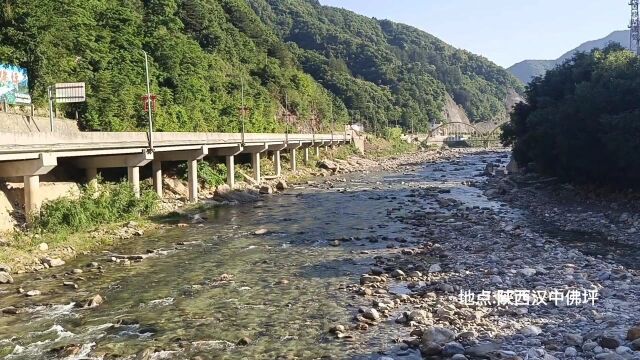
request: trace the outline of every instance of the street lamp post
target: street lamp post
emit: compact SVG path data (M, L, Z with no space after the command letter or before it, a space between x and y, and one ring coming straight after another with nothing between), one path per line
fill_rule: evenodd
M153 140L153 131L152 108L152 103L151 105L152 100L150 88L149 70L148 63L148 57L147 52L143 50L145 61L146 86L147 88L147 97L148 119L148 138L150 151L152 152L154 151Z

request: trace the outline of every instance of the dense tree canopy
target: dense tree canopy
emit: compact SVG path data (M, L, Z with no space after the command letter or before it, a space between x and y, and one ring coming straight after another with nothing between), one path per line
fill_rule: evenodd
M640 59L616 43L602 50L595 50L590 53L579 53L561 65L532 81L526 92L527 103L518 104L511 116L511 122L503 127L503 142L513 145L516 161L525 164L533 162L539 171L574 181L637 186L640 176L640 140L637 136L640 126Z
M405 125L441 119L447 92L463 106L473 120L483 120L506 115L504 101L509 87L518 90L518 83L502 69L485 59L454 48L427 34L411 27L368 18L344 10L321 6L316 0L68 0L56 2L44 0L0 0L0 62L26 67L29 71L31 92L37 105L45 106L47 87L57 82L82 81L87 83L87 103L60 106L62 111L79 112L82 126L88 129L121 131L144 128L145 119L140 98L145 94L144 61L143 50L149 53L153 92L159 96L156 127L164 131L236 131L240 129L239 111L243 82L245 103L251 109L247 123L248 131L282 131L288 122L301 131L326 130L333 117L337 124L362 119L381 128L386 122L398 120Z

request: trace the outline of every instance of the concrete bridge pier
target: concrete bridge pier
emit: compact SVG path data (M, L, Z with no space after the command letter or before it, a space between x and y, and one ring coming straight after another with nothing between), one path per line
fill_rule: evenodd
M296 157L297 153L297 149L301 147L303 143L299 142L291 142L287 145L287 149L289 149L290 155L290 161L291 171L295 173L297 170L297 159Z
M137 197L140 197L140 181L139 168L154 160L154 155L143 150L142 149L141 153L135 154L112 155L80 157L75 160L75 164L78 168L85 169L88 182L93 181L98 172L98 169L105 168L119 168L126 167L127 169L128 179Z
M34 216L40 209L41 204L40 187L40 175L44 175L50 172L53 168L57 166L57 157L42 152L37 159L21 160L0 162L0 178L22 177L24 185L24 210L28 222L32 221Z
M274 169L275 175L276 177L280 177L282 172L281 167L281 152L286 149L286 145L268 145L268 150L273 152Z
M96 168L88 168L86 169L85 170L85 175L87 180L87 184L91 187L95 189L97 189L98 173L98 169Z
M320 158L320 145L315 145L315 154L316 158Z
M152 162L152 178L154 190L159 198L163 198L163 189L162 162L158 159L154 159Z
M132 187L135 194L139 199L140 195L140 167L138 166L128 166L127 168L128 180Z
M304 162L305 165L309 165L309 147L304 147L304 152L303 156Z
M257 145L245 146L244 152L251 154L251 165L253 172L254 179L258 185L261 181L261 166L260 162L261 158L260 157L261 153L268 150L268 144L264 143L266 144L261 145Z
M209 153L210 156L224 156L227 170L227 184L232 190L235 186L235 156L241 153L244 149L242 145L236 145L231 147L210 148Z
M198 161L203 159L208 154L209 150L206 146L203 146L193 150L170 151L156 152L154 161L156 160L160 163L154 171L154 187L161 197L162 191L161 161L187 161L188 197L189 202L198 202L198 175L197 173Z

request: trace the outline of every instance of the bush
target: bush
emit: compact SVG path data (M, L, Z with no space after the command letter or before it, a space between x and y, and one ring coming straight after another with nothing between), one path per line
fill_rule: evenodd
M33 226L34 230L52 233L71 231L75 232L85 230L97 225L131 220L141 216L153 214L157 207L157 195L149 189L142 190L140 198L136 198L133 190L128 182L123 181L119 183L107 183L101 184L96 187L88 186L83 188L78 198L65 197L46 202L43 205L39 215L34 219Z
M526 103L517 104L511 115L511 121L503 126L502 142L506 145L513 145L514 158L521 164L533 163L539 172L558 177L568 181L619 186L638 186L640 179L640 138L636 135L640 127L640 61L636 55L615 43L602 50L595 50L588 54L579 53L565 63L550 71L545 76L533 80L526 92Z
M198 178L201 184L207 185L209 187L216 187L225 183L227 175L227 169L225 164L211 164L206 161L202 160L198 162L197 168ZM182 163L177 168L178 174L183 180L187 178L187 163Z

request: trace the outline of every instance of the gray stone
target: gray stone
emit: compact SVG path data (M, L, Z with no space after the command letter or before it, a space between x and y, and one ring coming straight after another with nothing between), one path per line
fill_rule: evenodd
M615 349L615 351L616 353L622 355L630 353L634 352L633 351L631 348L624 346L620 346Z
M0 272L0 284L12 284L14 281L12 277L9 273L5 272Z
M632 342L631 343L630 345L633 350L640 351L640 339L637 339Z
M451 359L454 360L467 360L467 357L465 355L461 354L457 354L453 355Z
M409 313L407 317L411 321L422 323L426 322L427 316L428 316L426 311L422 310L414 310Z
M495 343L483 343L485 344L480 344L470 347L465 350L465 354L473 358L488 358L490 353L500 350L500 345Z
M5 264L0 264L0 272L12 273L12 269L9 265Z
M273 188L271 186L267 185L262 185L259 190L260 194L272 194L273 192Z
M620 346L620 341L614 337L612 336L604 336L599 340L598 344L604 348L613 349L615 349Z
M454 341L447 343L446 343L441 353L445 356L450 357L457 354L463 354L465 353L465 349L460 343Z
M372 308L368 308L363 312L362 316L366 319L374 321L378 321L380 319L380 315L377 310Z
M362 285L376 283L382 283L386 282L386 279L384 277L376 276L362 275L360 279L360 284Z
M542 331L538 326L532 325L528 325L520 329L520 333L526 336L535 336L539 335Z
M518 272L523 275L528 277L532 276L536 274L536 270L531 268L525 268L518 270Z
M402 270L396 269L391 274L392 277L395 278L399 278L407 276L405 274Z
M446 328L434 326L428 328L423 331L422 342L424 344L433 343L440 344L444 344L455 340L456 335L453 331Z
M564 340L566 344L573 346L581 346L583 342L583 338L581 335L577 334L565 334L564 336Z
M420 347L420 350L423 356L431 356L438 355L442 352L442 348L439 344L430 342L432 343L422 343Z
M41 292L38 290L30 290L25 293L26 296L29 297L37 296L41 295Z
M431 273L441 272L442 270L441 265L438 263L434 263L436 264L433 264L429 267L428 272Z
M44 258L42 261L43 264L45 264L50 267L56 267L64 265L65 263L64 261L58 258Z
M282 191L288 188L288 185L284 179L280 179L276 184L276 189L280 191Z
M38 245L38 250L44 252L49 250L48 244L43 242Z
M576 357L578 353L576 349L573 347L567 347L565 350L564 355L571 358Z

